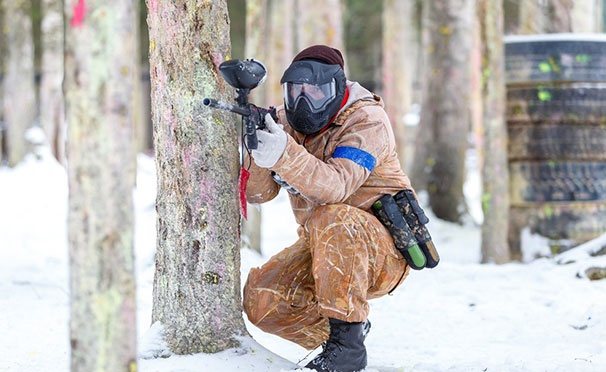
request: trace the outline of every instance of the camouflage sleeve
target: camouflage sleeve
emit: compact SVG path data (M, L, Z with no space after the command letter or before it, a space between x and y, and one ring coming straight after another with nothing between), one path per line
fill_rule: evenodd
M371 121L367 120L356 123L349 132L343 133L336 141L336 150L326 160L320 159L310 153L302 146L298 144L289 136L287 145L284 154L272 169L286 182L300 193L302 197L318 205L344 202L364 184L377 164L383 161L386 145L389 140L389 134L385 123L380 120Z

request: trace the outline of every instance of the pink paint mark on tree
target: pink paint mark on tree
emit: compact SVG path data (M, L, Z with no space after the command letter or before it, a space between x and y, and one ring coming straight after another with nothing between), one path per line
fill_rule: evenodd
M192 145L185 148L182 153L182 158L183 164L186 169L190 169L192 166L192 164L197 158L196 148Z
M225 275L226 269L225 264L220 262L217 262L215 268L217 272L217 274L219 274L221 276Z
M155 12L157 8L158 0L150 0L149 5L150 3L150 10L153 12Z
M81 26L84 20L86 11L85 2L85 0L78 0L78 2L73 8L73 17L70 22L70 25L72 28Z
M222 53L218 52L211 52L210 54L213 60L213 62L215 65L216 70L218 71L218 67L221 63L225 61L225 59Z

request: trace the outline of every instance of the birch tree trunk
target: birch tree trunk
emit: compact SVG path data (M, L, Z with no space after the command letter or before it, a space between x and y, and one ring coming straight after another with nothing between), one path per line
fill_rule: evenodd
M66 40L64 85L66 118L69 125L68 142L70 291L71 307L70 330L71 356L71 371L132 371L136 369L136 309L133 243L133 205L132 194L135 178L135 164L133 132L133 95L134 73L137 60L135 51L138 1L134 0L75 0L65 2Z
M507 240L508 234L509 190L507 143L508 136L505 119L505 79L503 33L503 16L502 1L482 0L478 2L479 8L482 45L483 97L483 121L484 139L483 143L485 147L482 170L483 189L482 198L482 208L484 215L481 249L483 263L494 262L498 264L510 262L510 253Z
M162 322L165 339L171 351L177 354L216 352L239 345L236 336L247 334L242 315L240 288L240 250L239 213L237 185L239 163L236 115L204 107L202 101L206 96L229 102L236 94L218 74L218 65L230 55L229 20L225 0L214 0L201 3L194 0L147 0L150 47L150 70L152 86L152 111L158 183L157 208L157 245L153 300L152 322Z
M453 222L461 222L461 217L468 211L463 191L463 185L465 178L465 163L467 147L467 139L470 129L470 98L471 74L469 63L471 57L475 8L473 0L436 0L425 2L426 10L424 30L428 39L426 46L428 54L426 74L426 84L421 117L421 128L431 140L425 143L429 150L426 157L418 160L428 166L427 183L431 208L438 218Z
M2 34L6 44L6 55L3 56L5 65L5 73L3 81L3 108L5 131L5 142L8 165L12 167L18 164L25 156L27 152L27 142L25 136L26 130L33 125L35 109L34 60L32 25L30 14L30 1L13 1L3 0L2 4L4 17Z
M63 76L64 27L63 18L63 0L42 0L42 7L43 17L41 26L42 46L42 60L41 67L42 77L40 89L40 120L53 154L58 161L65 165L66 128L64 118L64 105L62 88Z

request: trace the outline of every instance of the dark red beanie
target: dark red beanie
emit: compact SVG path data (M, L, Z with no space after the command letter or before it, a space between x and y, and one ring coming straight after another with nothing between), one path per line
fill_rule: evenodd
M337 49L323 45L315 45L307 48L298 53L294 58L292 62L308 59L316 60L322 62L333 65L338 64L343 70L344 66L344 61L341 52Z

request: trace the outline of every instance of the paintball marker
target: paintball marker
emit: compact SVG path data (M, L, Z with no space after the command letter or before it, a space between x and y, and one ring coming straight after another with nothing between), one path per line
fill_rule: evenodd
M236 88L237 96L236 98L237 106L210 98L204 98L202 103L206 106L236 113L242 116L243 128L243 137L245 137L246 145L249 150L257 149L258 145L256 130L265 128L265 117L268 112L277 121L276 109L270 106L269 110L255 106L254 104L248 102L248 95L252 89L256 87L264 81L267 73L265 66L261 63L253 59L240 60L235 59L225 61L219 65L219 70L224 80L231 86Z

